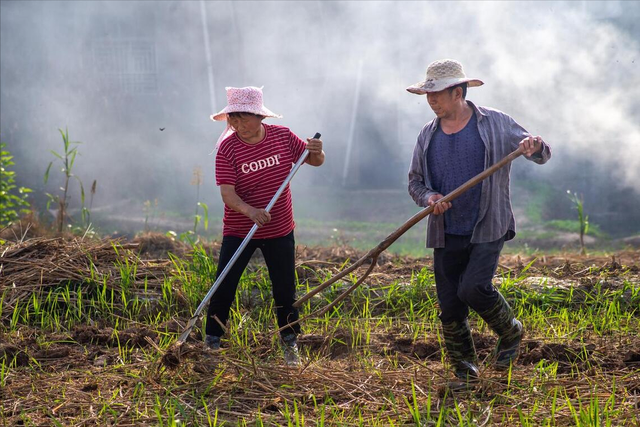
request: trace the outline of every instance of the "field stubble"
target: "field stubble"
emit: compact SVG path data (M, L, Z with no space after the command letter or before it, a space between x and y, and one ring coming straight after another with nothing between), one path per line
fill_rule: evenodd
M448 377L443 357L430 257L419 259L383 253L369 280L334 310L304 323L299 343L304 363L294 369L283 365L277 339L268 276L258 254L243 277L221 352L204 351L200 324L183 347L179 363L171 370L159 363L210 286L219 248L217 242L192 248L153 233L127 242L48 238L36 238L0 246L0 425L472 425L639 425L640 401L640 252L629 251L590 257L563 254L528 256L502 256L495 282L524 322L527 332L519 362L505 375L483 366L481 384L471 393L453 393L442 387ZM364 254L348 246L300 247L297 253L299 293L303 294ZM486 362L497 340L481 319L471 315L475 344L480 358ZM339 283L319 294L303 307L303 315L329 302L351 283Z

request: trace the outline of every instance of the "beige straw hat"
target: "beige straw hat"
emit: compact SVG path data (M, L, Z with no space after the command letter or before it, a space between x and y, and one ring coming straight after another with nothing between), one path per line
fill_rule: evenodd
M425 80L410 86L405 89L412 93L422 95L431 92L438 92L447 88L466 82L469 87L479 86L484 84L481 80L467 77L464 72L461 63L455 60L449 59L435 60L427 67Z

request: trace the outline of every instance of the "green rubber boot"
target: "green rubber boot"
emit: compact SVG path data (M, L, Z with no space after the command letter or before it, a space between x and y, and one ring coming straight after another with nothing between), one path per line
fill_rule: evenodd
M473 386L478 382L479 372L477 366L477 357L471 332L468 321L466 319L462 322L453 322L446 324L442 324L443 337L449 360L457 380L449 383L449 387L455 389L468 388Z
M502 295L498 294L499 296L498 300L492 308L484 312L477 312L490 327L499 336L497 345L493 353L494 367L499 370L507 370L517 359L519 355L519 349L524 333L524 329L520 321L516 319L511 308Z

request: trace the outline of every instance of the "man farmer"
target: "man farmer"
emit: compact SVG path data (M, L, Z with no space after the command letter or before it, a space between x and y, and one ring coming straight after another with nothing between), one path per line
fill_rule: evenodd
M425 207L435 205L434 212L428 218L426 247L434 248L434 270L443 336L449 360L457 378L452 384L466 387L478 379L477 357L468 321L469 308L474 309L499 337L492 359L495 369L506 370L516 360L524 330L508 303L491 283L504 242L515 237L515 221L510 201L509 186L510 165L506 166L450 203L438 203L439 199L521 146L527 159L539 164L547 162L551 155L550 147L538 136L533 136L506 114L495 109L477 106L466 99L467 87L481 86L484 82L473 78L467 78L460 63L450 59L434 61L427 67L426 80L406 88L410 93L425 95L436 117L425 125L418 136L410 166L408 191L418 206Z

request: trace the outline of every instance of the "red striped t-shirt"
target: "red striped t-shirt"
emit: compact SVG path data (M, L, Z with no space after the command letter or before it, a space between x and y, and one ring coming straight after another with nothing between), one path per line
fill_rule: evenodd
M249 144L243 141L234 133L225 139L220 145L216 154L215 171L217 185L234 185L236 193L244 202L257 209L264 209L270 201L291 170L292 164L296 162L306 148L306 143L284 126L264 124L265 138L257 144ZM270 212L271 221L257 230L252 238L275 238L287 235L294 229L293 209L289 184L287 186ZM237 212L225 205L223 221L223 235L243 237L247 235L254 223L250 218Z

